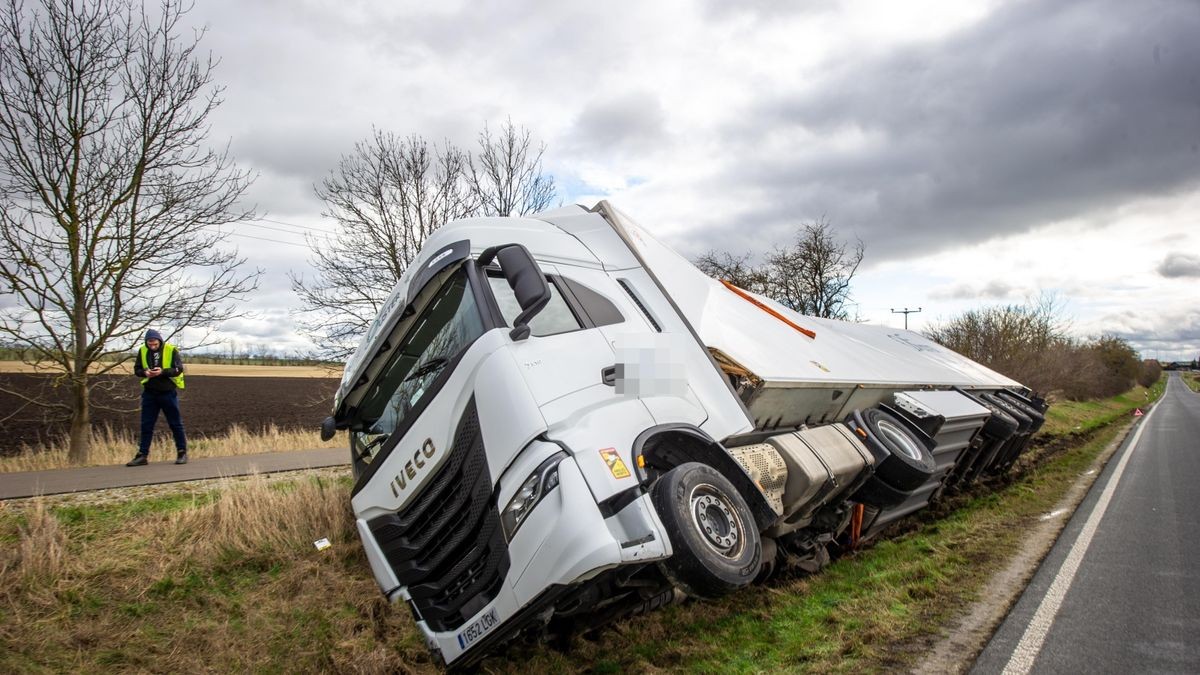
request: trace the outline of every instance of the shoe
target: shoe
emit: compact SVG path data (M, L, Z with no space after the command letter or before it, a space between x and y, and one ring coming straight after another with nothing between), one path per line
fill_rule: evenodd
M148 464L147 456L142 454L137 454L133 459L126 463L126 467L144 466Z
M185 452L183 453L179 453L174 463L177 465L187 464L188 460L187 453Z

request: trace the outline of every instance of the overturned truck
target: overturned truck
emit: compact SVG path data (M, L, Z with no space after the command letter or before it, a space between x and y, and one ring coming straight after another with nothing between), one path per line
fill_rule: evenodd
M348 429L354 474L352 505L367 560L385 596L408 607L434 653L448 664L471 664L523 632L557 633L597 625L685 597L717 597L788 567L817 571L838 547L852 546L950 491L1011 467L1043 420L1045 403L1020 384L908 331L803 316L761 296L709 278L605 201L592 208L568 207L526 218L474 218L450 223L431 236L403 276L350 360L322 433Z

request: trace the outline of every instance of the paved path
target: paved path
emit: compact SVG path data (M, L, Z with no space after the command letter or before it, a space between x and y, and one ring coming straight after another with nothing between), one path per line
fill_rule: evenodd
M1163 398L1110 462L1072 518L1026 590L975 664L973 673L1067 673L1200 672L1200 398L1173 374Z
M104 466L11 473L0 473L0 500L45 495L216 478L257 473L268 473L343 465L349 464L349 451L345 448L265 453L230 457L192 458L188 464L176 466L172 457L153 460L149 465L140 467Z

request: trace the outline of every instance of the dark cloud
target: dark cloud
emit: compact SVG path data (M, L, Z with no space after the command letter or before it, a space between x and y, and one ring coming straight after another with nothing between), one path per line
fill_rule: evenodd
M753 106L727 133L741 156L756 158L717 173L713 181L734 190L747 185L770 197L745 208L739 227L751 222L769 225L825 214L837 225L858 231L875 261L1018 232L1053 220L1099 213L1136 197L1173 194L1200 182L1200 25L1200 4L1166 1L1143 3L1112 2L1026 3L1010 6L946 40L863 57L847 54L801 92L787 92Z
M1200 256L1183 253L1174 252L1167 255L1157 268L1157 272L1162 276L1168 278L1191 277L1200 277Z
M282 177L308 180L328 174L336 165L342 156L353 152L354 143L370 135L370 128L353 130L362 131L361 135L355 135L345 128L331 128L309 124L284 125L263 123L238 134L232 142L240 162L264 172L270 172Z
M569 137L580 154L596 152L604 154L615 154L623 152L643 152L659 147L667 138L666 115L658 97L649 92L630 92L620 95L608 96L592 102L579 113Z

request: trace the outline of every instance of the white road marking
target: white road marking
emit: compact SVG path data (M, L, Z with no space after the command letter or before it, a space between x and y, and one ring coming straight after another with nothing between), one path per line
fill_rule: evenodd
M1003 671L1004 675L1025 675L1031 671L1054 619L1057 614L1127 465L1128 460L1136 448L1142 433L1148 425L1150 418L1159 407L1155 406L1142 421L1073 545L1011 656Z

